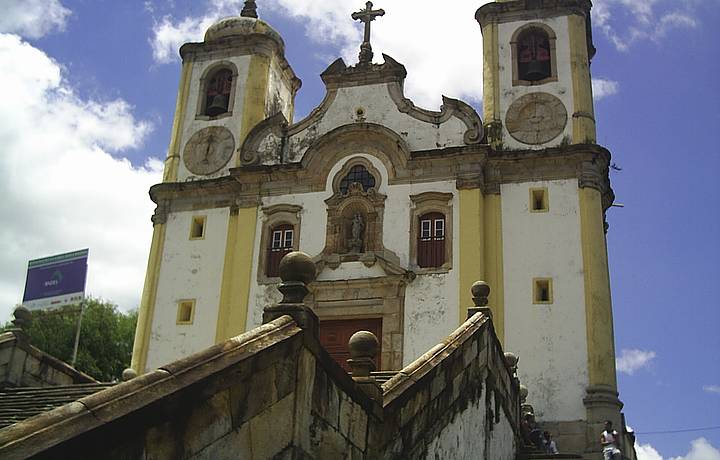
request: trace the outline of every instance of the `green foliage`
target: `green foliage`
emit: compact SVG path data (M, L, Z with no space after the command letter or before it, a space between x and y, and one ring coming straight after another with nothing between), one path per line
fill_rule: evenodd
M83 316L76 368L101 381L119 380L123 370L130 365L134 335L138 315L136 310L126 314L118 310L116 305L96 299L88 298ZM68 306L60 309L48 311L34 311L31 325L26 330L32 345L65 362L70 363L72 355L79 311L79 306Z

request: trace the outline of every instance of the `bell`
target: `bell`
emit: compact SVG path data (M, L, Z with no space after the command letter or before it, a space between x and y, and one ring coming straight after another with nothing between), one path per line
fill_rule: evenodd
M211 104L207 107L206 114L210 116L216 116L227 112L228 106L228 101L227 96L222 94L218 94L213 97Z
M526 64L526 69L524 77L525 80L534 81L540 80L549 76L548 67L546 63L542 61L536 60L532 60Z

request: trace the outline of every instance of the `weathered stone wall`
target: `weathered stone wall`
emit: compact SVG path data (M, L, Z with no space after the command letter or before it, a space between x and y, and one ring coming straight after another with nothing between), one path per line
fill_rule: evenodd
M381 406L369 399L317 343L286 316L245 334L127 382L12 426L0 431L0 457L5 459L24 458L35 454L40 458L170 459L305 458L342 458L346 453L354 458L368 458L368 423L379 425Z
M383 454L385 458L423 458L468 459L472 458L513 459L516 452L516 433L519 411L518 385L505 364L501 348L488 318L478 314L465 323L450 336L407 367L384 385L384 405L385 423L383 442Z
M29 344L26 337L21 333L7 332L0 335L0 389L10 387L40 387L62 385L69 385L77 383L92 383L97 381L93 378L76 370L65 363L45 353Z

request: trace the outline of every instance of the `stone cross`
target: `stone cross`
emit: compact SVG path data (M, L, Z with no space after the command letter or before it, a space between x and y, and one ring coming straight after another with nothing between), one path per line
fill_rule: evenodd
M383 9L375 10L372 9L374 3L367 1L365 9L352 14L352 19L360 21L364 23L364 40L361 46L361 50L359 54L359 59L361 64L369 64L372 62L373 54L370 42L371 30L371 22L377 18L377 17L384 16L385 12Z
M255 1L253 0L247 0L249 1L245 1L244 6L241 12L241 16L243 17L247 17L258 18L257 11L257 6Z

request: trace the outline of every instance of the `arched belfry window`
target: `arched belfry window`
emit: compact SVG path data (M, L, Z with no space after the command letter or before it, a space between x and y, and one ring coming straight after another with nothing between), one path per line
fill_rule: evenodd
M230 99L232 90L233 72L229 69L223 68L213 73L207 81L205 89L205 110L204 114L213 117L220 115L229 111Z
M551 60L549 40L547 33L540 29L532 28L527 30L519 37L518 44L518 71L520 79L530 81L538 81L547 78L551 75Z
M364 165L356 165L351 167L347 174L343 178L340 182L339 189L341 193L346 194L351 184L355 183L359 183L365 191L375 187L376 183L375 177L372 175Z
M547 26L539 23L526 26L515 33L511 42L513 61L513 85L536 85L557 80L557 74L555 52L555 33Z

